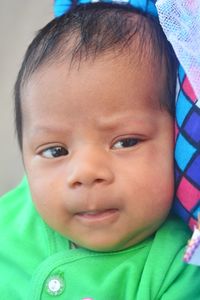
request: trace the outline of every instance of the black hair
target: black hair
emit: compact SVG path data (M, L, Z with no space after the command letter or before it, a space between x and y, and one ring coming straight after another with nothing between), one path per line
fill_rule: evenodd
M94 58L107 51L112 51L114 48L123 50L129 46L135 35L139 34L140 38L139 47L143 48L150 53L158 60L164 57L166 62L167 76L167 86L166 93L168 93L167 101L161 103L172 115L174 112L176 78L176 68L177 64L175 55L170 44L168 42L157 19L149 15L136 10L117 5L103 4L96 3L89 5L76 7L69 12L60 17L54 19L41 29L33 40L27 50L15 83L15 121L18 140L20 148L22 149L22 143L23 119L21 105L21 92L24 85L35 71L45 64L49 64L58 60L64 60L70 56L71 62L85 60L92 57Z

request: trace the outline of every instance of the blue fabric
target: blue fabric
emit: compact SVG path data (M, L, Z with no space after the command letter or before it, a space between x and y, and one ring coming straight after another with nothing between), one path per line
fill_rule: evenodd
M72 6L77 5L93 3L103 3L118 4L135 8L146 13L150 14L154 16L157 16L157 10L155 4L156 0L98 0L94 1L90 0L76 0L78 1L72 0L73 1L67 0L55 0L54 3L54 13L55 17L58 17L69 11Z

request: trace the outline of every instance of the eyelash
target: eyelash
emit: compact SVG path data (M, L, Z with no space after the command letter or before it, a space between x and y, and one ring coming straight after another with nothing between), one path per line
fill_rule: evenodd
M61 156L65 156L69 154L68 150L61 146L54 146L50 147L41 151L39 154L45 158L50 159L57 158ZM46 156L45 154L46 152Z
M50 159L57 158L63 156L67 156L69 153L67 149L62 146L54 146L50 147L41 151L40 151L39 155L40 155L45 158ZM129 137L125 137L127 138L122 138L118 140L112 145L111 149L116 149L116 150L120 149L129 148L136 146L141 140L139 138Z
M141 140L139 138L131 137L125 137L127 138L122 138L118 140L117 141L117 142L113 144L112 149L119 149L130 148L136 146Z

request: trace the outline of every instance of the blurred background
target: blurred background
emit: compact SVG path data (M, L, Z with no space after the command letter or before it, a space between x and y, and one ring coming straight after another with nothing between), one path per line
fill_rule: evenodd
M20 182L24 174L21 156L19 151L15 134L14 123L13 89L14 83L25 51L28 45L34 36L37 30L53 18L52 6L53 0L38 0L30 1L26 0L8 1L0 0L0 34L1 38L0 49L0 112L0 148L1 152L0 159L0 196L14 187Z

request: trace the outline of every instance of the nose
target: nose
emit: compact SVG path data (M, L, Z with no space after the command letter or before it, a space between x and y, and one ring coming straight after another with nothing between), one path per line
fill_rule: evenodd
M68 174L67 183L70 188L74 188L84 186L90 187L94 185L98 185L103 184L107 185L113 182L114 176L111 165L108 153L105 151L100 151L93 148L95 147L89 147L86 149L78 152L72 155L70 162L70 165L68 169L69 173Z

